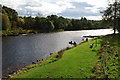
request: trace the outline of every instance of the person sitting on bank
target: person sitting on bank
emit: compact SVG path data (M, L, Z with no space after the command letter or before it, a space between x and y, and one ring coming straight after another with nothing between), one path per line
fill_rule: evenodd
M73 44L75 47L77 45L75 41Z
M68 43L72 45L72 40L71 42Z
M88 38L86 38L87 43L88 42Z

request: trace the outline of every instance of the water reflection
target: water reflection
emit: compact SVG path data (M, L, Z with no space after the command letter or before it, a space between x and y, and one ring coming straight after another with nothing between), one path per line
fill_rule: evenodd
M47 33L33 34L26 36L19 36L3 38L2 40L3 40L2 50L3 56L2 54L3 60L2 58L3 66L3 73L7 73L11 71L19 69L30 64L31 64L32 61L40 60L44 58L49 56L50 53L53 53L58 51L68 46L70 46L71 45L67 42L74 41L77 43L81 42L82 38L82 36L87 35L101 35L110 34L114 32L110 29L103 29L101 30L89 30L73 31L68 31L53 33Z

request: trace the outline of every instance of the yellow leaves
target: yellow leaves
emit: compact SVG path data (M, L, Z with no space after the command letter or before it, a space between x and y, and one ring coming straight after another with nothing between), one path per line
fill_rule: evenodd
M25 23L25 20L22 18L20 18L17 20L23 23Z

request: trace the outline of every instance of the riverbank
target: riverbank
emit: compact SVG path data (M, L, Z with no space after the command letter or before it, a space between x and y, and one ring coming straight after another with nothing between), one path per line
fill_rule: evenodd
M119 35L114 36L112 35L107 35L109 36L99 37L99 39L94 39L90 40L87 42L80 45L77 45L77 47L67 48L57 53L53 54L49 57L44 60L37 63L38 64L30 65L29 67L25 68L22 70L15 73L10 77L13 78L105 78L107 75L109 79L110 78L119 78L119 74L117 74L119 69L120 69L119 66L118 62L119 58L118 50L120 50L118 40ZM102 47L106 45L103 45L104 41L106 44L106 40L108 46L108 42L111 48L108 49L104 48L105 50L101 51ZM89 48L90 44L91 44L93 43L95 44L93 48ZM106 63L106 65L105 67L103 63L100 62L102 62ZM106 54L103 52L106 50L107 53ZM105 55L106 55L107 58L105 59ZM112 50L113 52L110 51Z
M100 40L98 40L98 46L94 48L93 49L89 48L90 44L94 43L97 41L95 40L90 40L89 42L81 44L82 45L77 45L77 47L67 48L59 52L52 55L48 58L44 60L37 63L38 64L30 65L29 67L25 68L19 72L18 72L11 76L13 78L45 78L49 77L54 78L63 78L61 77L66 78L89 78L90 74L91 76L91 71L94 64L96 63L97 59L96 51L98 50L100 46L99 43ZM36 74L33 74L34 73Z
M22 35L27 34L25 35L32 33L36 34L37 32L38 34L38 31L32 30L24 30L21 28L16 28L12 30L2 30L1 32L3 37L12 36L17 36L21 34L24 34Z
M46 33L47 32L36 30L27 30L20 28L14 28L16 29L8 30L4 30L0 31L1 32L0 35L1 33L3 37L12 36L26 35L33 33L32 34L42 33ZM65 30L62 29L59 29L51 31L52 32L60 32ZM49 33L48 31L47 33Z
M110 78L119 79L120 77L120 40L119 42L120 38L120 34L112 35L114 34L110 35L109 35L102 37L101 48L100 48L98 53L97 54L99 58L98 58L97 62L94 66L92 73L93 71L93 73L91 77L94 78Z
M79 31L77 30L70 30L58 29L46 32L47 31L34 30L30 29L32 30L27 30L20 28L13 28L15 29L8 30L4 30L0 31L0 35L4 36L2 37L13 36L26 35L31 34L44 33L49 33L56 32L69 31ZM100 30L98 29L81 29L84 30ZM101 27L100 29L102 29ZM110 27L109 29L111 29Z

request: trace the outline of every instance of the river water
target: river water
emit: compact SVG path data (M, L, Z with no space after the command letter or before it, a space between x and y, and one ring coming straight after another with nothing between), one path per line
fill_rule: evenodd
M50 53L58 52L60 50L69 46L72 46L69 43L69 41L75 41L76 43L80 43L83 37L83 36L88 35L101 35L112 34L113 32L113 30L111 29L100 29L98 30L88 30L72 31L57 32L49 33L32 34L30 34L26 36L21 36L23 35L17 36L11 36L2 38L2 64L3 76L4 76L11 72L15 71L24 67L28 65L32 64L32 61L40 60L45 58L49 56Z

